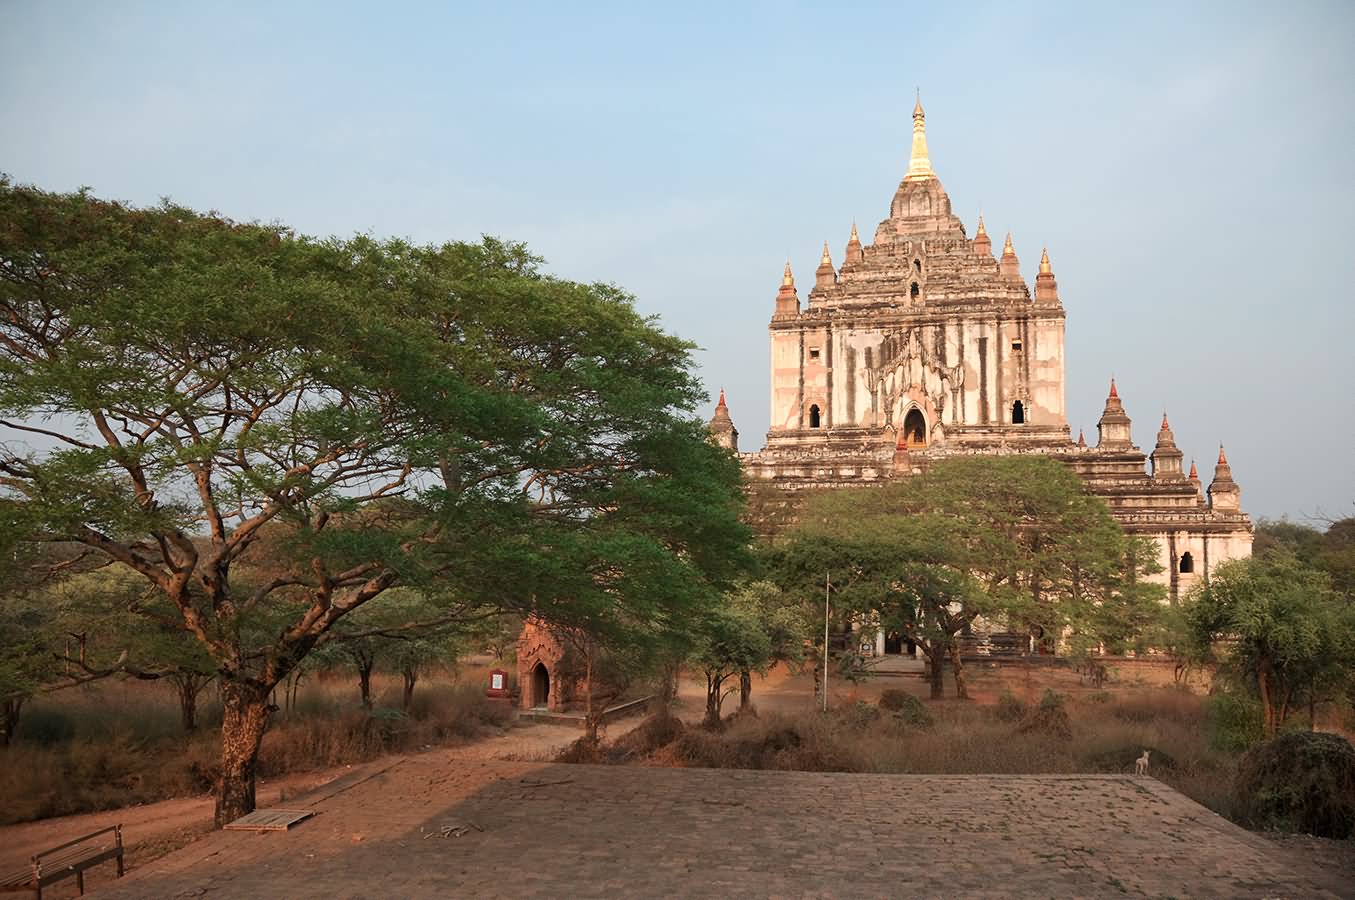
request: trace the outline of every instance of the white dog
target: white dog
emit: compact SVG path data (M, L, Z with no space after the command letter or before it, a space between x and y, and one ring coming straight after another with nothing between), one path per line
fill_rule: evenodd
M1139 776L1143 776L1148 774L1149 759L1151 751L1146 749L1142 755L1135 762L1135 774Z

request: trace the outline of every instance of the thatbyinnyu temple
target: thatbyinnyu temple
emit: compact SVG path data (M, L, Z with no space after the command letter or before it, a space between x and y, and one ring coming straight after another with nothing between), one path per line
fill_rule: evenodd
M1033 292L1022 278L1009 234L996 258L981 216L973 239L968 236L929 160L921 100L914 109L911 160L871 244L863 244L853 224L841 267L834 266L827 244L803 305L787 262L770 322L771 425L764 450L741 454L748 478L786 491L860 485L921 471L933 460L959 454L1047 453L1073 468L1128 532L1154 537L1160 549L1161 577L1174 599L1223 561L1251 554L1252 528L1221 446L1209 488L1204 488L1193 461L1187 474L1165 414L1150 454L1133 444L1131 423L1112 379L1094 446L1070 434L1065 407L1064 337L1065 313L1047 251L1042 256ZM720 443L737 451L737 434L722 390L711 428Z

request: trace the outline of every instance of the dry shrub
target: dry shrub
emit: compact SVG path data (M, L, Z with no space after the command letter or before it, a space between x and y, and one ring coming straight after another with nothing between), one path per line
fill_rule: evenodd
M181 734L175 697L164 686L109 682L35 701L12 746L0 753L0 825L56 816L83 813L200 794L210 790L219 771L219 733L209 725L214 716L212 704L207 703L203 726L191 735ZM507 723L513 711L489 703L476 685L420 684L409 715L391 709L363 710L356 705L357 692L348 683L318 679L304 688L298 707L289 714L276 713L261 747L259 773L266 777L369 760L386 753L474 737ZM399 697L398 681L391 679L384 696Z
M556 761L561 763L582 764L592 764L610 762L606 747L600 740L592 739L585 735L572 742L557 755Z
M1005 722L1017 722L1026 716L1026 705L1013 695L1010 687L1004 687L1003 693L999 697L996 707L995 713L998 719Z
M1295 732L1282 735L1252 749L1241 759L1237 780L1241 816L1245 823L1258 829L1306 833L1321 837L1343 839L1355 835L1355 748L1342 736L1326 733Z
M648 717L635 728L612 743L611 747L618 755L617 761L625 761L647 757L678 739L685 730L684 723L665 709Z
M1046 689L1038 706L1030 712L1018 726L1018 732L1024 734L1032 733L1052 736L1067 740L1072 738L1072 732L1070 719L1066 709L1064 696Z
M1147 722L1167 719L1180 722L1199 723L1203 714L1202 699L1188 691L1175 688L1143 689L1120 696L1110 707L1115 718L1133 722Z
M898 720L906 724L921 727L931 727L934 723L934 719L920 699L905 691L897 689L887 689L882 693L878 703L880 708L891 711Z

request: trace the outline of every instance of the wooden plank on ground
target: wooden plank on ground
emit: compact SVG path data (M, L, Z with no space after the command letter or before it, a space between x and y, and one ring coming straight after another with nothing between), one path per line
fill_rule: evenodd
M299 822L314 815L312 810L279 809L264 809L255 811L226 825L225 830L280 831L285 831Z

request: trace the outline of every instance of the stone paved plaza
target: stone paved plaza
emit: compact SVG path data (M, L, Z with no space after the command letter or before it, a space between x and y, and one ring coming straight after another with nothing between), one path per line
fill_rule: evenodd
M219 832L96 892L100 898L273 898L782 896L1261 897L1333 897L1343 889L1328 876L1294 868L1276 848L1151 779L1110 776L896 776L585 766L479 760L434 752L364 769L285 806L315 809L317 816L286 833Z

